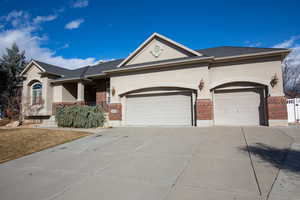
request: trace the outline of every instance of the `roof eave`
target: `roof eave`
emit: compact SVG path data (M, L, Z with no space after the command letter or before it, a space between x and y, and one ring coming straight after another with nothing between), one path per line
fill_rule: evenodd
M215 57L207 57L203 58L199 58L186 60L178 61L167 62L156 64L145 64L145 65L128 68L120 68L112 70L110 70L102 71L106 74L123 72L136 71L144 70L146 69L161 68L178 65L183 64L190 64L204 62L212 62L214 58Z
M99 73L101 74L96 74L84 76L87 78L100 78L108 76L107 75L103 73Z
M51 83L59 83L72 82L76 82L82 80L82 78L78 77L74 77L76 78L68 78L61 80L53 80L49 82Z

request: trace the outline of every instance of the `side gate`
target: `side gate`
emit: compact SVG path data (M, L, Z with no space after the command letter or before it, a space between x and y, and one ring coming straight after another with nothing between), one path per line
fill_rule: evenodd
M300 121L300 98L296 98L292 99L287 99L287 105L288 119L288 123L299 123Z

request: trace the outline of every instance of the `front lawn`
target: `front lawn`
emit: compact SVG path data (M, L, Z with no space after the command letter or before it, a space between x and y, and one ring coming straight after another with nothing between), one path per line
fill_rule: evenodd
M14 129L0 129L0 163L15 159L41 150L71 141L88 135L90 134L83 132L72 131L40 129L30 128L18 128Z

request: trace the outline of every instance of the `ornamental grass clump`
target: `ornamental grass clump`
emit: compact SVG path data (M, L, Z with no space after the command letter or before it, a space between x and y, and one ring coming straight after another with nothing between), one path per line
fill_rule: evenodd
M56 121L58 126L61 127L86 128L93 128L103 126L104 124L105 119L104 112L101 106L89 106L75 105L73 106L61 106L57 108L56 115Z

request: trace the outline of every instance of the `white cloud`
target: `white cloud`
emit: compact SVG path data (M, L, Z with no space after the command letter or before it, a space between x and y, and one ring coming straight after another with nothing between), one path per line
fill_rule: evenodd
M273 48L288 48L292 49L292 51L285 59L285 63L290 67L299 67L300 65L300 45L296 43L300 38L300 36L292 36L291 38L273 46Z
M263 44L260 42L252 42L247 40L246 42L245 40L246 45L249 47L259 47Z
M299 38L299 36L292 36L291 38L280 43L273 46L273 48L293 48L295 44L295 43Z
M67 43L62 46L58 48L58 50L65 49L70 47L68 43Z
M7 23L12 23L10 24L14 27L25 27L30 25L30 17L29 13L28 13L24 11L19 11L13 10L15 11L11 11L7 16L3 16L1 17L3 20L4 18Z
M57 55L55 51L49 48L43 47L45 42L49 42L49 38L36 32L43 22L48 21L54 20L53 17L45 16L36 17L32 19L29 14L23 11L13 11L6 16L0 17L0 20L11 23L12 27L8 29L6 28L0 29L0 56L7 51L4 50L11 46L15 41L21 50L25 50L25 52L27 59L36 59L48 63L72 69L87 65L92 65L97 63L97 60L95 58L91 57L83 59L79 58L66 58L62 56ZM68 48L70 44L65 44L62 48ZM37 19L36 23L33 22Z
M81 18L81 19L74 20L70 22L65 25L65 28L70 30L79 28L79 27L84 21L85 20Z
M87 0L77 0L79 1L75 1L72 5L71 7L76 8L80 8L87 7L89 3L89 1Z
M56 19L57 19L58 16L56 15L50 15L46 16L38 16L33 19L33 23L37 23L36 24L45 22L52 21Z

